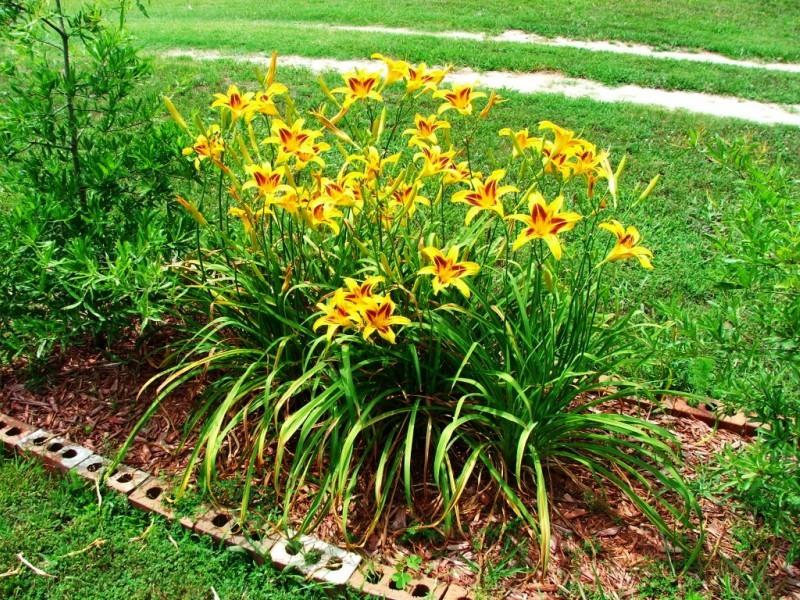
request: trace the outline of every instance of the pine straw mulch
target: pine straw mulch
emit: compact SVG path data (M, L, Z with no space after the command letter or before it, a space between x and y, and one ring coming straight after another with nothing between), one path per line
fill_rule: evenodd
M494 494L488 489L473 489L473 508L464 527L473 538L440 542L402 541L388 529L403 527L407 516L402 507L393 511L388 522L389 528L367 540L364 550L391 558L413 553L421 556L433 575L467 586L492 584L492 576L502 577L491 595L510 598L573 597L576 589L602 589L608 597L632 597L655 567L670 557L662 538L623 495L610 486L598 490L589 477L578 475L553 481L552 564L544 577L526 566L538 552L517 523L503 510L495 510ZM102 454L112 456L153 399L153 389L136 398L142 385L159 371L132 338L103 353L91 348L74 348L49 363L47 377L33 386L23 363L0 369L0 411L68 438ZM195 383L178 389L137 436L125 462L153 473L177 475L185 468L192 444L180 448L184 423L203 384ZM752 522L751 518L738 512L731 502L701 499L706 534L704 588L709 597L719 597L716 575L724 566L748 573L756 556L742 555L732 533L737 528ZM647 414L635 405L621 401L605 404L604 409L643 415L673 431L682 442L685 476L691 479L726 446L739 447L748 442L737 434L712 428L699 421L657 413ZM785 543L767 538L768 557L767 580L774 597L800 598L800 565L785 566ZM334 518L322 521L316 533L332 542L341 538ZM227 464L236 465L236 446L229 446ZM483 581L476 581L474 565L479 566Z

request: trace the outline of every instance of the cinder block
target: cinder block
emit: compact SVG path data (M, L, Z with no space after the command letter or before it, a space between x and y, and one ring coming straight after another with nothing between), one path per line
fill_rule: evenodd
M297 570L312 579L338 586L343 586L350 580L361 561L361 557L356 554L343 550L311 536L302 535L293 540L299 547L297 552L292 553L293 544L288 538L282 537L273 545L270 551L271 561L282 568Z
M105 479L106 485L110 488L122 494L129 495L150 477L148 473L125 465L119 465L112 474Z
M43 459L47 452L46 447L51 443L60 440L55 434L42 429L38 429L24 437L20 442L18 446L20 452L29 455Z
M348 583L349 586L366 594L389 600L413 600L419 598L428 598L439 600L443 598L447 587L445 583L429 578L422 578L414 579L402 590L397 590L391 577L395 571L393 568L383 565L375 565L370 572L355 571Z
M223 542L230 545L230 540L233 536L242 534L242 528L237 521L232 512L225 509L216 509L212 508L201 515L194 525L194 531L201 535L206 535L212 538L215 542L219 543Z
M33 432L33 428L22 422L0 413L0 443L7 451L12 453L17 451L17 447L26 436Z
M110 463L108 459L96 454L91 454L76 466L73 471L79 476L93 482L100 481L107 468Z
M176 519L175 511L172 506L166 502L169 488L169 484L161 479L155 477L151 477L144 482L134 491L129 496L129 502L137 508L158 514L168 519Z
M260 529L254 528L247 531L242 535L234 536L231 541L244 548L258 564L263 564L270 555L271 550L281 538L278 534L270 533Z
M234 513L226 509L210 509L198 519L193 529L197 534L211 536L217 543L223 543L229 546L238 546L245 550L257 563L263 563L265 557L280 538L278 535L266 535L252 524L247 524L243 527L237 520Z
M45 443L45 452L43 456L45 463L51 468L62 472L66 472L75 467L93 453L91 451L83 447L69 442L60 438L54 438Z
M442 600L474 600L474 596L471 591L461 586L453 584L448 586L447 590L444 595Z

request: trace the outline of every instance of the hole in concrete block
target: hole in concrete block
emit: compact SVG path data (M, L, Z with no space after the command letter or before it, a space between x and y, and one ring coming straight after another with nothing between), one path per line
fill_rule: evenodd
M4 421L0 420L0 429L2 429L6 427L7 425L8 424Z
M33 444L39 446L43 445L47 440L48 438L45 436L39 436L34 439L33 440Z
M303 556L306 565L314 565L320 562L322 556L322 552L316 549L312 549L304 553Z
M103 463L101 462L96 462L89 464L86 468L88 471L93 473L99 470L99 469L103 467Z
M330 571L335 571L339 569L343 566L343 562L341 558L337 557L330 557L325 566L325 568Z
M242 533L242 528L238 523L234 523L230 528L230 532L234 535L238 535Z
M67 459L71 459L77 456L77 451L73 449L68 449L67 451L62 453L62 457Z
M290 540L286 545L286 551L290 556L294 556L298 554L302 549L302 544L297 540Z
M18 436L21 432L21 430L17 427L12 427L6 431L5 435L9 437L13 437Z
M372 585L376 585L380 582L382 577L380 571L370 569L365 575L365 580Z
M211 522L216 527L220 528L226 525L230 520L230 516L223 513L217 513L213 518Z
M47 446L47 450L51 452L57 452L61 450L64 446L60 443L59 442L55 442Z
M158 498L161 494L163 490L159 486L155 486L147 489L145 494L148 499L154 500Z
M423 584L418 584L412 589L411 593L412 597L426 597L430 593L430 589L427 585Z
M118 477L116 479L118 483L122 483L123 484L131 482L133 480L133 476L129 473L124 473Z
M253 541L257 542L261 540L263 536L262 536L261 532L255 530L248 533L248 537Z

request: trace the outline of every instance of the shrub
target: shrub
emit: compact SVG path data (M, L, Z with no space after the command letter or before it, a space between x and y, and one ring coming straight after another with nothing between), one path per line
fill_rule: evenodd
M196 256L179 267L187 288L182 309L189 337L174 348L175 363L147 385L158 385L158 396L130 439L178 385L205 376L204 398L188 426L201 431L182 485L198 470L204 486L213 485L221 449L242 431L248 443L244 507L256 480L278 492L287 520L298 501L308 502L303 528L330 512L338 514L347 540L368 536L397 502L404 502L416 528L435 527L449 535L466 528L462 516L466 499L488 480L511 509L539 536L544 563L549 550L548 474L584 471L619 488L656 525L675 540L673 524L685 525L695 505L676 469L676 440L668 431L643 420L601 408L606 401L640 391L634 383L619 380L610 392L601 379L640 359L631 349L632 327L627 316L604 313L602 307L613 293L613 273L626 258L652 269L651 256L634 227L621 225L624 205L646 199L655 184L633 194L616 189L622 166L613 172L606 152L554 123L540 122L541 137L505 128L499 132L500 150L485 173L477 171L475 129L502 100L465 85L442 87L443 71L384 58L388 74L355 71L333 90L321 82L327 103L302 116L283 85L277 82L275 57L258 91L243 92L233 85L213 101L217 119L190 127L169 101L167 106L190 140L184 152L208 183L196 199L178 198L204 234Z
M8 206L0 230L0 297L3 303L0 351L6 358L28 353L45 358L55 344L65 345L88 334L101 339L138 319L141 327L160 316L156 291L165 289L165 273L161 266L181 237L179 222L167 214L165 200L171 197L172 178L179 156L169 141L175 138L175 125L155 119L159 101L139 89L150 78L150 65L141 59L123 30L126 1L121 2L119 24L112 24L93 6L75 5L74 13L64 10L61 3L29 1L4 4L2 19L3 90L0 94L0 190Z

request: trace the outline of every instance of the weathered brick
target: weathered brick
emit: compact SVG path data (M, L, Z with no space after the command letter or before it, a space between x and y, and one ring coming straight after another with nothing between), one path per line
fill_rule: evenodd
M54 434L42 429L38 429L31 433L21 440L18 447L21 454L31 455L43 460L47 452L46 447L51 443L61 440Z
M156 513L168 519L175 519L176 515L172 505L166 502L169 490L169 484L161 479L155 477L151 477L145 481L134 491L129 496L129 502L134 506L140 509Z
M26 436L33 432L33 428L22 422L0 413L0 443L7 451L12 453L16 452L19 444Z
M91 454L76 466L75 465L74 471L77 475L83 478L94 482L99 481L105 472L110 462L108 459L96 454Z
M66 472L72 469L93 453L90 450L78 445L70 443L66 441L57 441L51 440L45 446L45 452L44 459L53 469Z
M150 477L148 473L125 465L120 465L115 469L114 473L109 475L105 480L107 486L113 490L126 495L129 495Z
M419 598L428 598L436 600L442 599L446 591L446 584L430 578L420 578L412 579L408 585L402 590L398 590L392 580L392 575L396 571L392 568L384 565L375 565L369 570L356 570L348 582L349 586L366 594L389 600L413 600Z
M361 556L344 550L311 536L302 535L294 539L299 548L296 553L291 552L293 544L288 538L281 537L270 550L270 555L273 563L287 569L297 570L312 579L334 585L341 586L345 585L356 570L361 561ZM312 556L319 560L309 561Z
M442 600L473 600L474 596L471 591L461 586L453 584L448 586Z

